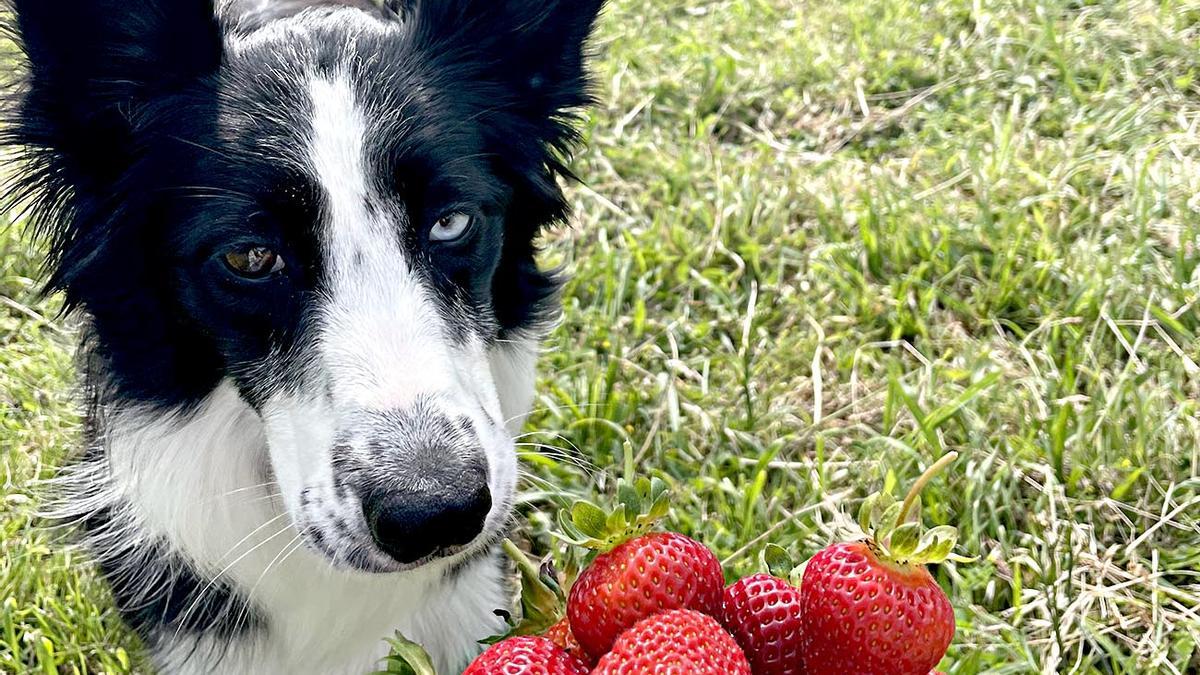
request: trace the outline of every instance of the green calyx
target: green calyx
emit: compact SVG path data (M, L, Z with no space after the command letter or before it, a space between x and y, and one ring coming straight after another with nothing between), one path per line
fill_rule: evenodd
M543 634L565 616L565 593L553 565L547 560L538 563L533 560L510 540L504 539L502 549L515 563L521 579L520 616L516 618L502 612L509 624L509 630L503 634L482 640L480 644L493 645L512 637ZM391 647L391 652L384 662L385 668L374 675L437 675L429 656L422 647L397 633L394 639L387 640Z
M562 532L555 535L567 543L602 552L609 551L625 541L649 533L656 522L665 516L669 509L669 493L666 483L657 478L642 478L633 483L622 480L618 481L616 507L610 512L587 500L576 501L570 509L559 512L559 522Z
M384 670L378 671L373 675L438 675L428 654L420 645L407 639L401 633L396 633L395 637L387 641L391 648L391 652L384 662Z
M954 551L958 537L957 529L950 526L941 526L926 530L922 523L920 493L927 484L958 458L957 452L950 452L929 467L914 484L903 501L898 501L887 491L873 494L864 501L859 513L859 525L868 536L874 549L885 559L900 565L923 565L940 563L950 559L959 562L970 562L974 559L956 555Z
M510 540L504 539L501 549L515 562L521 581L520 610L519 618L508 617L509 629L506 633L483 640L483 644L495 644L511 637L543 634L565 616L565 593L557 572L549 559L536 563Z
M789 552L778 544L768 543L762 554L762 562L772 576L788 581L793 586L800 587L807 561L797 565Z

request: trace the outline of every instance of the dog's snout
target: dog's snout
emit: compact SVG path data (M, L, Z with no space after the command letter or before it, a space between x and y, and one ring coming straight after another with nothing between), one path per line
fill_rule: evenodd
M404 565L412 565L463 552L486 530L492 511L491 468L483 440L472 418L433 398L423 398L402 409L360 414L348 420L345 435L336 442L341 449L334 468L340 482L357 495L366 532L372 541L375 555L383 554Z
M486 469L477 462L421 476L412 489L377 491L363 499L364 516L377 545L390 556L404 564L414 563L441 551L468 544L482 532L492 505L492 497L488 486Z

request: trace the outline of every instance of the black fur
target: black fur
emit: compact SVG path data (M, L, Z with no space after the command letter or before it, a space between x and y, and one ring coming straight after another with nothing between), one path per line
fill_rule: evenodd
M176 633L183 635L212 635L220 638L215 645L266 627L266 619L228 584L221 582L211 583L200 575L166 543L161 542L141 542L99 554L96 561L112 592L115 604L125 622L136 631L151 640ZM110 532L121 526L117 509L106 509L92 514L82 525L93 534Z
M266 356L303 349L306 310L323 283L314 230L321 211L321 196L291 153L303 146L308 103L289 77L350 62L360 96L373 114L420 120L420 125L395 126L372 138L374 161L395 179L387 194L403 203L414 223L405 240L443 295L450 315L455 307L486 308L495 316L488 340L531 327L554 311L557 278L537 268L535 239L544 226L562 219L567 210L555 177L566 174L561 158L575 140L570 112L588 101L581 47L599 9L600 0L422 0L404 14L405 28L387 39L361 40L357 49L371 58L346 60L344 30L333 24L304 41L224 54L211 0L91 0L69 10L44 0L13 0L17 36L30 68L15 116L3 126L0 144L19 150L22 162L6 193L10 203L24 203L50 247L51 289L65 291L68 306L88 312L95 346L120 397L172 408L202 399L222 378L233 375L251 401ZM233 246L259 242L281 247L293 263L281 278L254 286L221 275L218 255ZM428 247L423 235L446 207L465 201L482 220L469 247Z
M9 0L13 23L8 27L26 56L26 71L0 129L0 147L17 153L18 165L4 189L4 207L22 206L48 249L49 290L64 292L68 309L86 313L84 378L98 405L142 405L173 412L193 407L229 378L252 406L262 398L262 381L285 379L312 338L312 308L325 283L317 235L325 199L295 152L304 147L311 104L302 85L309 73L347 66L371 118L419 121L384 127L369 139L371 160L386 181L375 209L403 207L410 227L400 235L409 255L438 290L446 316L457 317L456 331L484 331L488 341L533 328L554 309L558 279L536 266L536 238L543 228L564 218L567 210L557 179L567 175L563 158L575 140L571 112L588 101L582 47L602 0L418 0L389 3L381 16L401 24L399 31L358 40L352 55L346 24L316 22L305 38L229 51L211 0L91 0L69 4L44 0ZM173 630L231 635L262 626L262 617L220 583L199 596L206 583L168 547L154 543L96 552L127 620L148 638ZM246 245L266 245L286 255L285 272L258 282L237 278L221 262L225 253ZM479 220L468 242L451 246L428 244L428 230L447 209L467 210ZM237 30L250 33L303 6L331 4L314 0L279 6L274 14L246 18ZM110 531L116 516L105 510L85 520L84 529L94 535ZM195 603L199 610L185 618L183 608ZM146 597L146 583L163 590Z

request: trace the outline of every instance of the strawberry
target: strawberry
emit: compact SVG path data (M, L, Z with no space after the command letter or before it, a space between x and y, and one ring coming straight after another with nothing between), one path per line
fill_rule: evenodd
M721 621L725 628L732 634L744 651L751 664L754 675L798 675L803 672L800 664L801 638L801 590L782 579L766 574L755 574L731 585L724 591Z
M594 665L594 660L585 652L572 631L568 620L564 618L545 632L543 636L553 642L568 653L590 665Z
M837 543L811 559L804 573L802 626L806 672L815 675L851 672L884 675L927 675L944 655L954 635L954 614L948 598L923 566L887 560L868 542Z
M609 653L600 660L592 675L750 675L751 671L749 663L734 639L712 617L690 610L671 610L644 619L620 636Z
M954 612L949 600L925 566L951 558L963 560L952 554L958 535L952 527L937 527L922 536L919 515L912 521L909 516L918 512L920 489L958 455L950 453L924 473L902 504L885 493L873 495L865 502L859 519L863 530L872 534L867 540L836 544L821 551L808 562L803 573L801 607L802 652L805 675L839 675L849 672L865 675L929 675L945 654L955 632Z
M505 640L492 646L479 657L464 671L462 675L587 675L589 671L588 666L578 659L572 656L546 638L529 636L520 636Z
M595 657L604 655L622 633L643 619L665 610L692 609L712 615L719 611L724 582L721 566L714 554L702 544L682 535L671 533L654 533L632 539L601 555L579 576L568 596L567 613L573 631L586 652Z

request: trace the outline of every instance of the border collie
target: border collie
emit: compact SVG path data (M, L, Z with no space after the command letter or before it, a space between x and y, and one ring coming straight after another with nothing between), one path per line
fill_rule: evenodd
M509 606L511 593L496 544L509 522L517 474L514 435L531 406L536 343L557 310L557 278L535 264L537 235L567 214L560 184L576 111L588 102L583 49L603 0L241 0L8 0L12 32L28 64L0 139L18 158L6 192L11 205L22 204L49 248L49 282L84 319L80 365L89 404L83 453L66 473L67 505L127 621L144 638L156 666L167 673L362 673L375 668L395 630L427 646L441 672L459 672L478 650L478 641L502 630L495 610Z

